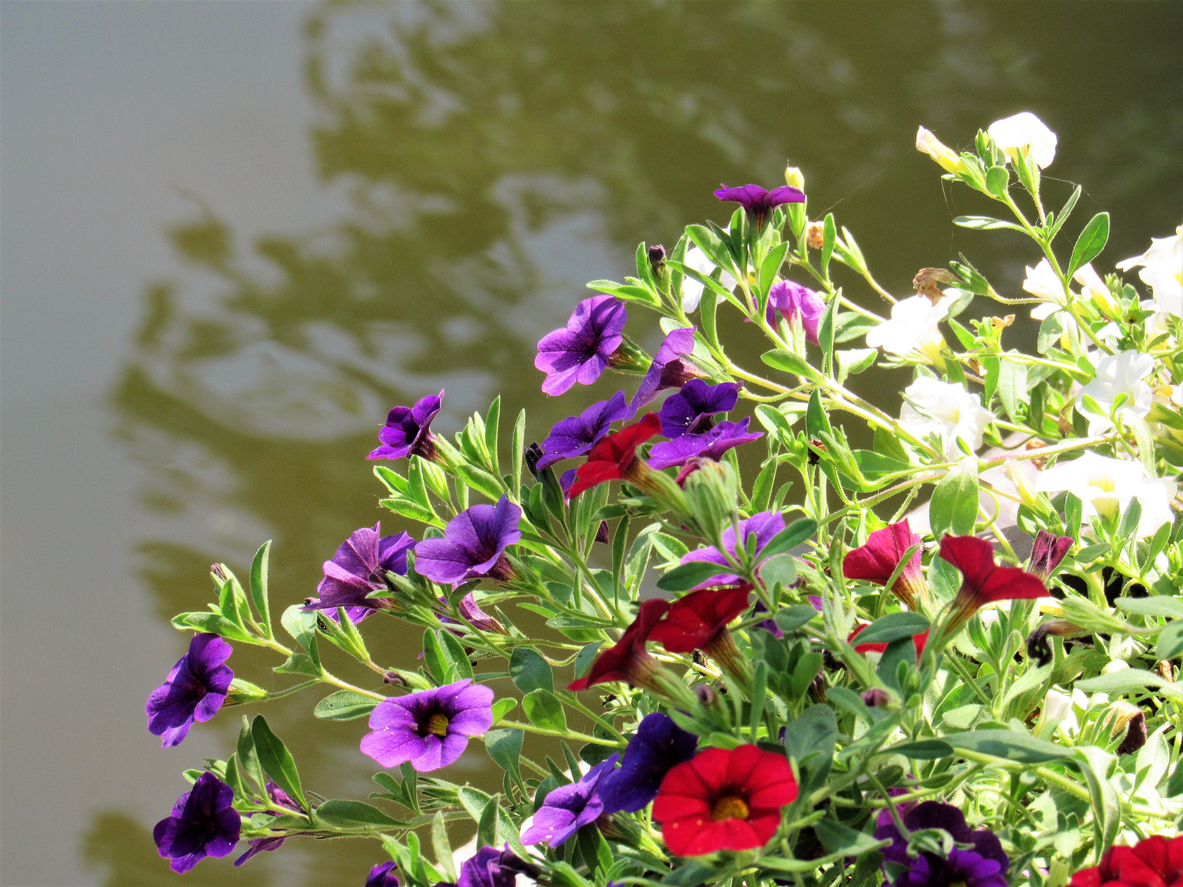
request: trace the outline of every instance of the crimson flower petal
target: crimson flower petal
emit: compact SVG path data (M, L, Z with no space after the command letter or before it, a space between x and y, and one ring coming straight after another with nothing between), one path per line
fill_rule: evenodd
M749 607L749 594L752 588L750 584L740 586L712 589L704 589L690 593L672 604L666 617L651 633L651 639L662 644L668 652L687 653L697 649L704 649L717 634Z
M588 452L587 461L576 470L575 480L567 494L569 500L584 491L607 480L628 479L635 470L636 448L660 432L661 428L660 418L654 413L647 413L642 420L602 439Z
M598 656L585 676L570 683L568 689L574 691L586 690L590 685L616 680L627 681L635 685L644 681L647 674L652 668L652 659L645 650L645 644L654 627L669 609L669 602L657 599L643 602L640 607L638 616L624 632L616 644Z

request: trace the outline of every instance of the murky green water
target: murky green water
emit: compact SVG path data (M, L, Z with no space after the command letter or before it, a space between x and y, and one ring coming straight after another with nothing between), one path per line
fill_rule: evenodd
M787 157L805 170L813 211L831 207L858 238L882 284L904 295L915 272L966 251L995 282L1016 291L1032 254L1004 238L951 230L949 219L974 207L963 191L943 192L935 166L911 148L919 124L958 144L995 118L1034 109L1061 138L1053 175L1086 184L1081 214L1110 209L1115 229L1103 263L1138 253L1178 224L1183 210L1183 21L1178 3L701 4L512 3L403 5L11 3L3 4L3 872L3 884L171 884L149 832L184 787L179 771L231 749L237 711L196 728L181 748L162 752L144 727L143 701L186 644L166 619L208 599L207 565L221 558L244 567L259 542L273 537L273 595L292 603L312 593L323 561L352 529L382 518L366 454L389 406L447 388L441 431L500 392L513 409L528 406L534 437L596 394L548 400L531 365L535 341L566 318L588 279L626 275L637 241L672 243L684 223L728 215L709 193L719 183L778 182ZM227 861L202 863L187 884L359 885L381 852L376 844L294 842L235 871ZM311 719L309 697L277 703L267 715L298 757L307 786L332 795L365 794L372 769L355 749L365 722L330 725ZM380 661L411 666L419 638L373 637ZM230 664L256 681L272 661L240 648ZM480 781L484 757L477 745L451 772Z

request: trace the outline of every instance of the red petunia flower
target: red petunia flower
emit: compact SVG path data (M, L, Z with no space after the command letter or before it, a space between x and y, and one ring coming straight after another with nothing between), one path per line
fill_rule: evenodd
M672 853L679 856L698 856L722 850L739 851L763 847L780 826L782 808L797 799L798 786L789 763L784 756L748 744L731 750L711 748L702 751L692 759L674 767L664 777L653 807L653 819L662 823L663 839Z
M1134 847L1122 846L1111 847L1104 855L1099 866L1083 870L1073 874L1070 887L1121 887L1175 887L1183 883L1183 837L1168 839L1161 836L1154 836L1138 842Z
M899 565L908 549L922 541L913 531L906 519L869 534L866 544L847 553L843 562L843 571L846 578L865 580L884 587ZM917 598L923 594L926 587L921 568L920 552L916 550L892 586L892 590L909 609L915 611Z
M674 602L664 620L656 626L650 637L664 646L667 651L675 653L688 653L694 650L703 650L732 674L743 679L745 672L741 656L726 625L749 608L749 594L753 586L746 584L740 586L697 590Z
M861 644L854 645L854 650L858 653L877 652L881 653L885 652L888 645L888 642L869 642ZM922 655L929 636L929 628L923 632L912 636L913 641L916 649L918 662ZM848 643L852 643L863 630L869 626L859 624L851 633L848 638Z
M950 637L983 605L997 601L1013 599L1031 599L1050 595L1044 584L1037 576L1016 567L1001 567L995 564L993 548L989 542L973 536L951 536L946 534L941 541L939 556L957 568L963 577L962 584L950 606L950 611L942 633Z
M616 680L626 681L633 685L652 689L652 676L657 662L645 651L645 644L654 628L670 607L669 602L657 599L643 602L640 606L639 615L625 631L614 646L599 654L585 677L575 680L568 685L568 690L577 691L585 690L591 685Z
M636 457L636 449L661 431L660 417L654 413L648 413L642 420L602 439L588 453L586 461L577 468L575 479L567 495L567 499L573 499L582 492L601 483L613 480L627 480L642 487L649 470L647 465Z

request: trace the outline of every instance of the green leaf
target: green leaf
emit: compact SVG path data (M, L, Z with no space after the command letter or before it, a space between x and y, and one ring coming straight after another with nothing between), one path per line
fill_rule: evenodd
M817 522L811 519L798 519L776 534L760 552L761 557L766 559L790 551L813 536L817 528Z
M795 558L790 555L780 555L764 561L760 566L758 572L765 586L770 589L779 584L783 588L788 588L797 580L797 574L795 563Z
M500 699L495 700L492 705L493 721L495 725L517 706L517 700L510 697L505 697Z
M1177 698L1183 695L1167 681L1156 673L1136 668L1125 668L1089 679L1077 681L1075 687L1088 692L1101 692L1113 695L1122 695L1141 692L1147 692L1152 689L1161 690L1163 694Z
M977 464L975 457L966 457L937 484L932 496L930 507L930 521L934 537L939 539L948 531L956 535L969 535L976 521L979 501Z
M789 246L789 243L782 243L769 251L760 268L760 276L759 287L762 294L767 295L774 281L776 276L784 262L784 258Z
M828 267L832 257L837 239L836 224L833 214L829 212L824 219L823 232L823 244L820 261L822 276L829 280Z
M457 791L458 799L461 805L473 820L479 821L486 807L494 799L486 793L468 785L459 787Z
M942 738L956 750L965 750L1022 763L1042 763L1070 756L1071 750L1027 734L1004 729L989 729L950 734Z
M1020 417L1019 406L1026 402L1028 389L1028 369L1026 365L1004 359L1000 361L999 370L998 393L1005 411L1012 421L1018 422Z
M405 824L394 819L372 805L354 800L334 800L326 800L315 809L314 818L336 828L355 828L368 825L383 827L393 827Z
M271 626L271 617L269 604L268 575L269 553L272 542L268 540L257 550L252 563L249 582L251 598L257 611L260 615L263 627L268 637L274 638Z
M509 669L511 680L521 692L528 694L539 689L553 691L554 687L552 669L543 656L534 650L523 646L515 648L510 658Z
M1049 243L1057 236L1060 230L1071 214L1082 192L1081 186L1077 186L1062 208L1060 212L1056 217L1054 221L1048 229L1046 238Z
M192 629L199 632L216 634L226 639L244 643L256 643L255 639L246 633L234 623L219 614L210 612L192 612L181 614L173 618L171 624L175 627L183 630Z
M492 467L499 472L499 457L498 453L499 435L499 425L501 401L499 394L492 402L485 416L485 445L489 453Z
M304 809L308 806L293 757L284 744L270 729L263 715L257 715L252 722L251 733L260 764L268 776Z
M474 674L472 665L464 646L458 638L449 631L442 629L437 633L442 644L441 648L455 679L473 678Z
M947 742L937 739L930 739L904 743L884 749L884 753L898 754L918 760L935 760L951 756L955 751Z
M574 666L574 674L576 678L583 677L594 661L603 642L598 641L585 645L576 656Z
M823 819L814 823L812 828L828 853L832 854L841 853L848 856L857 856L886 845L889 841L879 841L864 832L857 831L841 823Z
M425 631L423 641L423 654L424 662L431 675L440 686L450 683L454 680L454 675L436 632L430 629Z
M690 589L706 581L712 577L726 573L728 568L718 564L699 561L692 561L675 568L664 574L657 579L656 585L658 589L666 591L682 591Z
M243 716L239 735L236 746L236 756L238 761L239 769L254 781L261 796L264 792L267 780L257 755L248 719Z
M848 376L861 373L873 365L878 355L878 349L862 348L858 349L839 350L834 353L838 363L838 376L839 384L843 383Z
M322 719L342 721L355 719L366 716L378 705L378 701L350 690L340 690L321 699L313 709L314 716Z
M439 809L432 820L431 837L433 851L437 864L452 882L456 882L457 876L453 859L453 852L448 837L443 811Z
M1097 256L1103 249L1108 239L1110 224L1109 214L1105 212L1100 212L1087 223L1076 241L1066 274L1069 278L1073 276L1077 270Z
M321 667L316 635L316 613L305 611L297 604L287 608L281 616L281 623L286 630L308 654L312 662L319 671Z
M806 412L806 425L808 435L812 438L820 437L822 433L832 434L833 430L821 402L820 390L816 389L811 393Z
M519 760L524 734L521 729L512 728L492 730L488 731L483 738L490 757L503 770L511 774L517 783L521 783Z
M811 380L816 380L820 377L818 371L810 365L805 358L793 352L782 349L773 349L762 354L761 359L764 363L780 371L793 374Z
M567 726L564 710L562 704L552 691L540 688L527 693L522 701L523 709L528 720L537 727L558 732L564 732Z
M994 166L987 170L986 177L986 187L989 194L999 199L1005 199L1009 183L1010 174L1008 169L1004 166Z
M1160 597L1134 598L1119 598L1116 602L1117 607L1132 613L1149 616L1159 616L1176 619L1183 619L1183 599L1158 596Z
M785 633L791 633L811 620L822 615L810 604L799 604L784 608L776 614L774 620L777 626Z
M1090 794L1098 856L1111 846L1117 835L1122 817L1122 800L1106 776L1114 760L1114 756L1095 746L1076 748L1073 755L1074 762L1084 777Z
M958 216L952 222L958 226L974 230L993 230L1008 229L1022 232L1026 231L1020 225L991 217L977 216Z
M860 633L854 643L861 645L865 643L889 643L919 634L929 628L929 620L919 613L900 611L882 617L874 622Z

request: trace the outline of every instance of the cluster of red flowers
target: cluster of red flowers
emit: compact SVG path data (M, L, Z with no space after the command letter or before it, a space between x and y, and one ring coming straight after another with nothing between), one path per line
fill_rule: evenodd
M1133 847L1123 846L1112 846L1104 855L1099 866L1083 870L1073 875L1070 887L1179 887L1183 882L1183 837L1177 837L1169 840L1161 836L1153 836L1140 842Z

